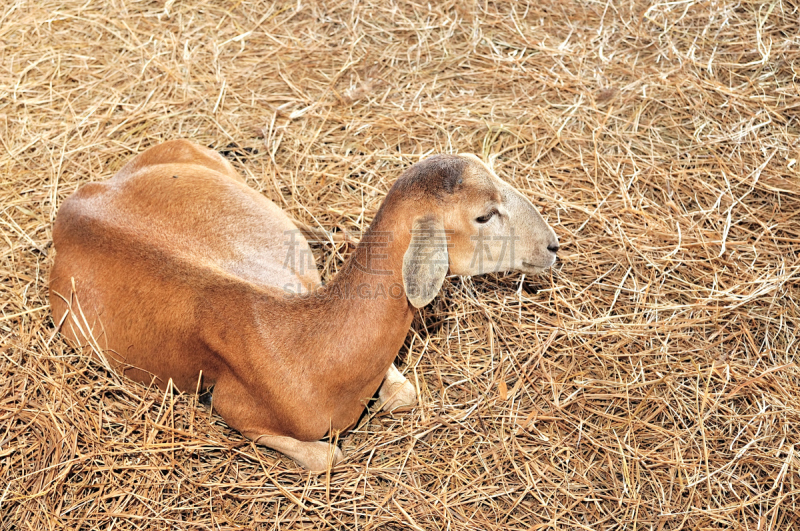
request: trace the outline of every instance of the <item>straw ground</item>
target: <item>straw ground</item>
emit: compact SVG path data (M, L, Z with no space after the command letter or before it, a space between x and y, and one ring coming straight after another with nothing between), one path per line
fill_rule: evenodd
M129 2L7 1L0 8L0 518L1 529L654 529L799 529L800 380L797 366L800 280L800 101L798 97L800 5L795 0L692 2L411 2L364 0L317 2ZM397 362L420 391L420 407L400 415L368 414L354 432L339 437L348 459L330 475L308 475L277 453L255 446L230 429L192 394L167 394L123 379L61 341L47 307L47 275L52 262L51 225L60 203L83 183L108 178L134 155L159 142L182 136L225 151L250 184L308 225L357 235L368 225L390 185L403 169L431 152L476 152L539 206L562 240L561 260L551 273L533 279L512 274L447 280L444 295L419 313ZM315 246L326 279L334 275L352 246L332 243Z

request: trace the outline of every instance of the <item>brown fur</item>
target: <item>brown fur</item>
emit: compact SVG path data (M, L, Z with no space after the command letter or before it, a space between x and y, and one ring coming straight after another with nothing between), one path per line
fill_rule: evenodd
M449 251L451 271L461 273L475 247L468 225L486 209L486 203L502 198L494 175L469 157L435 156L412 166L398 179L352 257L333 281L322 287L316 267L301 269L311 255L304 237L294 233L295 247L291 247L287 233L296 227L276 205L248 187L219 154L184 140L175 140L146 150L107 182L86 184L63 204L54 225L54 242L57 253L50 280L52 312L57 323L65 317L62 332L78 345L90 342L90 334L111 365L133 378L165 387L169 379L181 390L194 391L201 370L204 386L215 385L213 404L229 425L255 440L264 435L283 435L301 441L317 441L330 432L351 428L380 385L407 334L415 310L403 292L403 256L409 246L413 221L423 216L434 216L453 233ZM539 231L525 240L532 256L558 240L540 217L532 221Z

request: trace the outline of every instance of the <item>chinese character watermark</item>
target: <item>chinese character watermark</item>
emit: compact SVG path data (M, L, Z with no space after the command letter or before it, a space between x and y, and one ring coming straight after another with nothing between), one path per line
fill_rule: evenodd
M475 245L469 265L470 270L480 272L501 271L515 264L515 247L520 238L511 227L509 234L486 234L483 230L469 238ZM390 277L398 273L386 268L390 259L390 247L395 240L393 231L371 231L364 234L358 247L351 257L351 267L360 272L371 276ZM450 266L448 250L452 248L453 230L435 230L432 226L412 230L412 238L418 247L409 258L416 266L430 268L430 273ZM393 282L377 281L354 285L332 282L321 296L345 299L399 299L407 296L401 279ZM285 231L286 256L283 263L284 267L300 275L317 270L314 256L308 243L331 243L326 240L306 240L299 229ZM299 283L282 286L288 295L307 297L316 296L315 291L309 292L306 286Z
M283 267L289 269L302 275L311 270L316 270L316 265L314 257L309 247L302 238L302 232L298 229L284 231L284 235L288 237L288 241L285 242L287 246L286 256L284 260Z
M513 227L511 227L510 234L490 235L485 234L483 230L479 231L478 235L471 236L471 241L477 241L470 264L470 269L480 271L498 271L502 270L504 264L514 264L515 254L515 242L520 240L520 237L516 235ZM484 268L485 263L484 260L494 264L492 267ZM497 257L493 258L493 248L497 253ZM508 260L505 259L508 252Z

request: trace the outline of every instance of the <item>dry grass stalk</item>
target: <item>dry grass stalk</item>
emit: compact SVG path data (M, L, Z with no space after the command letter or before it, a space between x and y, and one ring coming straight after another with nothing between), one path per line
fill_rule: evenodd
M235 2L11 2L0 6L0 429L0 528L7 529L559 529L796 529L800 487L800 374L797 369L800 279L799 4L794 0L770 2L477 2ZM449 280L444 296L419 314L399 362L421 392L421 405L409 414L371 416L341 441L350 459L330 476L308 476L283 457L245 441L189 395L169 395L126 381L63 344L48 313L46 279L51 260L51 224L60 202L84 182L109 178L133 153L176 136L227 149L250 183L309 226L357 233L368 225L392 181L402 169L430 152L478 152L542 208L562 239L564 257L552 275L525 280L516 275ZM319 247L319 263L329 277L350 248L339 244Z

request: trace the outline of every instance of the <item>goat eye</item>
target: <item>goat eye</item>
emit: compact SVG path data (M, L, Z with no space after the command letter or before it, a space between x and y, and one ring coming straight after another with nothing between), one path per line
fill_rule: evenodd
M485 215L476 218L475 221L481 224L485 224L498 212L494 209Z

